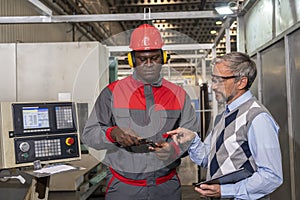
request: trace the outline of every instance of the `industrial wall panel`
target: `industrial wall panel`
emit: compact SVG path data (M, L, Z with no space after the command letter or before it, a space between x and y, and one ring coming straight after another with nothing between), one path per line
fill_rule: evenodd
M73 97L78 101L84 102L88 102L89 113L93 106L96 99L100 93L100 92L109 82L109 54L108 49L104 46L97 42L83 42L83 44L98 44L94 48L87 51L82 50L86 53L86 57L83 61L77 73L76 78L73 89Z
M0 44L0 96L0 101L16 101L16 45L14 44Z
M50 24L0 24L0 42L3 43L26 42L67 42L73 40L72 26L66 23L62 24ZM0 0L0 16L39 16L41 15L36 7L26 0ZM86 38L81 36L83 35L77 31L75 31L76 38L80 37L84 40Z
M6 25L0 25L0 42L3 43L13 43L17 42L22 43L27 42L25 43L38 42L68 42L72 41L72 34L70 30L72 29L71 25L67 24L8 24Z
M257 2L257 3L245 16L245 21L246 47L248 53L252 52L264 44L272 39L273 23L272 24L273 11L273 7L272 0L261 0Z
M97 42L83 42L79 43L75 42L69 43L44 43L18 44L17 47L17 96L17 101L46 101L57 100L59 95L69 94L73 101L89 103L91 106L99 92L99 85L104 85L108 83L108 55L106 58L106 63L104 57L100 61L101 47L102 45ZM102 49L102 54L104 54L105 49Z
M258 99L259 99L258 92L258 82L260 77L259 76L260 73L259 72L260 69L258 64L257 61L257 56L253 56L255 57L252 57L253 60L256 64L256 68L257 66L258 73L256 77L256 78L252 84L251 88L250 89L253 95Z
M300 103L299 105L300 99L300 78L299 80L300 74L300 56L299 58L300 52L300 29L297 30L299 31L294 32L291 36L291 50L294 66L292 66L291 81L292 88L291 94L292 92L292 104L291 102L292 109L293 129L292 133L293 133L294 148L293 153L294 151L294 160L295 164L294 167L295 177L296 199L300 199L300 193L299 189L300 183L300 129L300 125L299 121L300 117Z
M1 16L12 16L18 14L16 13L20 14L17 16L32 15L33 15L37 13L33 8L31 4L27 1L21 0L1 0L0 3L0 12Z
M102 45L99 46L100 54L100 61L101 65L99 77L99 89L100 91L106 86L109 81L109 76L106 74L109 73L109 51L108 51L106 46Z
M275 15L276 31L276 35L278 35L283 32L289 28L299 20L300 20L299 16L298 18L297 15L297 7L295 7L295 4L299 4L298 6L300 6L300 5L299 0L278 0L276 1L275 2Z
M298 0L294 0L295 3L294 6L295 4L294 9L296 10L297 20L298 21L300 21L300 1Z
M279 125L280 129L279 137L281 148L283 165L283 169L284 179L283 184L276 192L272 194L272 200L291 199L290 171L290 165L289 142L287 108L286 76L286 71L284 51L284 44L282 40L277 43L271 46L265 50L261 53L262 65L262 97L263 103L269 110Z

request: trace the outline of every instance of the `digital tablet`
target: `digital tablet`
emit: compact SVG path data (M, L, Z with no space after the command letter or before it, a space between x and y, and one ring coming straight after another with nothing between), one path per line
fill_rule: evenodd
M159 146L154 142L151 140L145 139L147 138L141 138L143 139L139 139L139 141L140 145L144 145L142 144L146 145L156 148L157 147L161 147Z
M242 168L237 170L221 176L210 180L209 181L205 181L201 182L195 184L195 187L200 186L202 184L226 184L235 183L246 178L250 177L253 174L247 170L248 169Z

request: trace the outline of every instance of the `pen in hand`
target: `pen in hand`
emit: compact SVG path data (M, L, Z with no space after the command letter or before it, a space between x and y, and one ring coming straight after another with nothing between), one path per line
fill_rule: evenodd
M171 135L166 133L165 133L161 135L163 136L161 137L165 138L165 141L167 141L169 137L170 139Z

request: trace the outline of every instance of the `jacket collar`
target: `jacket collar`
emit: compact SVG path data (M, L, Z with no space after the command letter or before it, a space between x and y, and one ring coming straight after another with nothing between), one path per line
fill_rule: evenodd
M154 82L150 84L152 86L155 87L160 87L162 84L162 78L163 80L161 73L157 81ZM132 75L133 79L138 80L136 81L140 82L145 85L150 85L144 83L140 80L137 78L136 71L134 70Z

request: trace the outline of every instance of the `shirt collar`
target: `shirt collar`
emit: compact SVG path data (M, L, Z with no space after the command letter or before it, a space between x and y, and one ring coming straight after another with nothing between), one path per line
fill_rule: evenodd
M253 95L249 89L248 91L243 94L232 102L229 104L225 106L228 106L228 109L231 111L235 109L239 106L247 101L251 98L253 97Z

